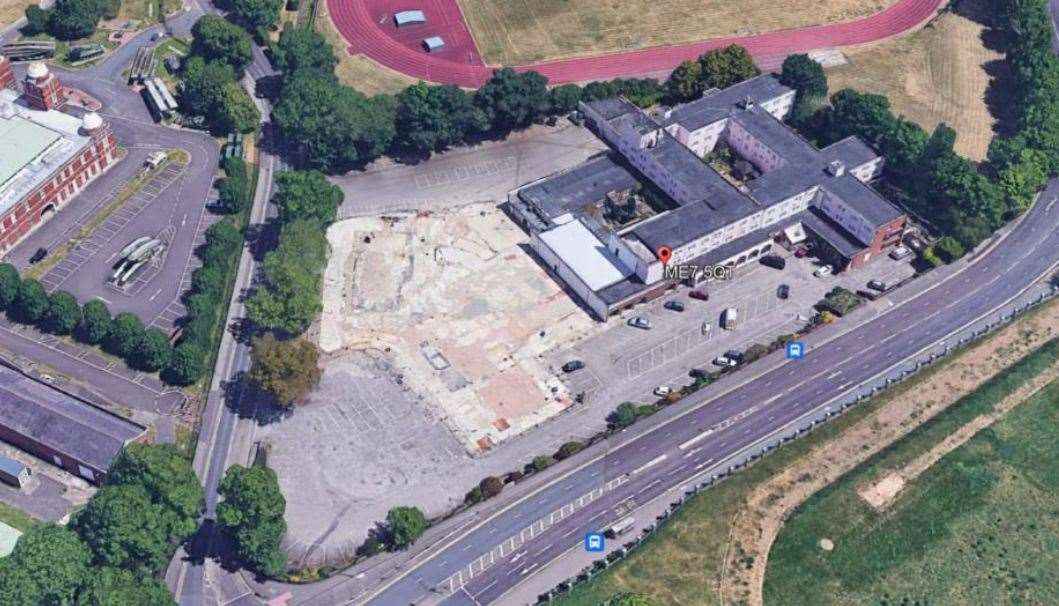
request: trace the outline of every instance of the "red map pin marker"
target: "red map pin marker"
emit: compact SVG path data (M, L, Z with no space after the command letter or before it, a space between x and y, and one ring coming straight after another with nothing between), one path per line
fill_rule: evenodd
M670 247L666 246L660 246L656 253L657 257L664 265L668 264L668 263L672 256L672 251Z

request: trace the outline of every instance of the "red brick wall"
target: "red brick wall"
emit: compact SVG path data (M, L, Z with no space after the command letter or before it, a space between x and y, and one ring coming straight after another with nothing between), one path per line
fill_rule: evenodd
M0 252L9 250L27 234L41 223L41 212L51 204L57 211L66 202L74 197L85 185L104 172L112 164L116 146L116 141L112 132L105 124L93 137L94 142L52 174L51 178L35 190L26 196L0 219ZM93 175L90 167L96 171Z

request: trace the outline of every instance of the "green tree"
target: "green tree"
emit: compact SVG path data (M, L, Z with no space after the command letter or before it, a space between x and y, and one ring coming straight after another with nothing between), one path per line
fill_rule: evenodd
M41 327L44 331L62 335L69 334L75 327L81 319L81 309L75 297L67 291L57 291L50 295L47 309L41 319Z
M241 24L250 31L257 31L269 28L278 22L280 10L283 5L283 0L231 0L231 14L235 21Z
M20 31L26 36L35 36L46 32L50 30L50 24L51 12L43 9L38 4L32 4L25 9L25 15L27 23Z
M337 60L330 44L320 33L311 28L286 26L281 34L279 41L272 50L272 58L275 68L282 73L288 74L305 70L314 70L326 76L332 76L337 64Z
M564 443L563 443L554 455L555 460L560 461L572 456L584 448L584 445L578 441L569 441Z
M136 315L128 312L121 312L114 317L103 343L104 350L123 359L128 357L133 353L143 337L145 330L143 323Z
M961 257L965 254L965 249L953 236L944 236L935 244L934 249L945 263L950 263Z
M85 586L78 592L76 606L176 606L176 603L164 582L160 579L135 574L129 571L110 567L106 567L92 572Z
M335 220L338 208L344 197L341 189L328 181L323 174L317 171L283 171L276 176L277 189L275 199L279 212L280 221L284 224L299 220L308 220L320 225L326 226Z
M74 40L90 36L94 32L101 15L101 4L96 0L57 0L47 20L49 33L61 40Z
M321 371L318 365L319 353L314 344L304 339L297 339L286 341L278 341L270 334L254 339L251 353L252 363L250 373L251 379L263 389L272 394L280 405L291 406L302 403L305 399L319 383Z
M685 102L696 98L702 94L704 83L702 73L703 67L701 61L685 61L677 66L666 81L665 86L667 97L674 102Z
M544 455L537 455L528 466L532 471L539 472L545 470L555 462L550 456Z
M205 232L205 239L206 245L202 257L203 263L212 264L230 261L233 256L238 256L241 251L244 239L242 233L228 221L220 221L211 225Z
M489 476L480 481L478 486L484 499L492 498L500 494L503 489L503 481L501 478L494 476Z
M170 362L173 350L166 333L158 328L149 328L144 333L140 341L135 348L130 361L135 368L148 372L156 372L166 367Z
M581 87L575 84L563 84L550 90L549 94L550 98L550 111L553 113L567 113L578 109L578 104L582 98L582 91Z
M11 263L0 263L0 309L8 309L17 298L21 287L22 281L16 268Z
M877 144L884 134L892 128L893 118L888 99L881 95L860 93L851 89L843 89L831 96L831 110L829 118L827 142L833 142L850 135L856 135L871 144Z
M27 324L34 324L41 320L49 308L49 297L40 282L30 277L21 282L17 297L8 310L13 319L19 322Z
M387 515L387 526L389 533L389 543L393 549L403 549L409 546L423 534L427 527L427 521L423 513L416 507L401 506L390 509Z
M825 100L828 90L828 81L823 69L822 65L805 54L791 54L783 61L780 82L796 91L795 103L792 112L792 119L797 123L804 120L816 111Z
M198 19L192 28L192 41L191 50L193 54L201 57L207 61L218 60L231 66L237 76L242 74L244 69L252 60L252 41L249 35L241 28L235 25L218 15L207 14Z
M250 184L246 175L239 176L228 174L222 181L218 189L219 195L219 202L226 212L234 214L242 212L250 207L250 201L249 188ZM227 222L218 222L213 225L228 224ZM243 165L242 159L238 164ZM245 172L245 164L243 170Z
M233 81L223 85L218 103L214 105L209 115L210 122L214 129L221 133L251 133L258 127L261 117L260 111L246 92L239 84Z
M19 538L12 553L7 558L0 558L0 603L12 606L34 606L72 603L80 588L88 577L91 554L87 546L68 528L49 523L36 524Z
M200 56L192 55L184 61L182 68L183 82L181 93L181 102L187 112L193 114L207 116L216 112L215 108L223 103L223 92L226 85L236 82L235 72L231 66L222 60L218 59L208 61Z
M169 559L170 543L164 513L159 506L152 503L144 488L137 485L103 486L72 519L71 526L92 550L97 565L118 567L148 575L158 574L165 566Z
M201 378L205 371L204 362L205 354L195 342L185 341L175 347L169 364L163 373L162 377L167 383L184 386L193 384Z
M111 465L107 477L107 485L133 485L143 487L152 502L162 507L166 512L165 524L170 535L181 541L191 536L197 528L199 516L204 506L203 489L189 461L173 444L148 445L133 443L125 447Z
M638 419L638 413L636 404L629 402L622 402L607 418L608 422L614 427L621 428L632 425Z
M334 79L313 70L296 72L286 78L279 101L273 112L273 117L285 141L301 150L309 166L328 172L337 172L354 165L366 163L380 156L390 146L395 134L394 119L395 101L391 96L377 95L370 98L350 88L335 83Z
M275 576L283 572L286 566L286 558L280 547L281 542L286 526L283 518L286 502L280 490L275 472L265 467L244 467L240 465L230 466L220 484L218 491L223 500L217 507L217 522L225 529L236 545L236 551L245 564L267 576Z
M699 59L701 65L703 88L717 88L722 89L761 74L749 53L744 47L737 45L730 45L725 47L712 50L702 55Z
M398 95L395 122L397 133L396 144L418 152L431 152L464 142L468 135L487 130L489 125L487 115L473 104L472 97L455 85L432 86L422 82L408 87Z
M93 299L84 305L80 319L75 329L74 336L81 342L94 345L101 343L109 332L112 321L110 313L105 303L97 299Z
M538 73L531 71L518 73L508 67L494 71L492 77L475 93L475 102L484 112L492 128L499 130L508 130L525 127L548 112L549 108L549 97L547 89L547 79Z
M264 264L265 284L256 290L247 303L248 314L251 320L264 327L283 331L290 334L301 334L315 318L322 308L321 275L327 256L327 243L323 232L315 221L302 219L294 221L284 226L276 249L266 254Z

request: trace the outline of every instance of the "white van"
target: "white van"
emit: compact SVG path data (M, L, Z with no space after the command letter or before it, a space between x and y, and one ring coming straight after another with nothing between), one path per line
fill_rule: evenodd
M730 307L723 312L721 321L723 329L730 330L735 329L738 319L738 312L736 308Z

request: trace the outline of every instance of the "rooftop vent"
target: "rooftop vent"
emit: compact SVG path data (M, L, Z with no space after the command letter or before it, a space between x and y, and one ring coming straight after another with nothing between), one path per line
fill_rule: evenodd
M834 160L829 163L827 169L828 174L835 177L839 177L845 174L845 166L843 162L838 160Z

